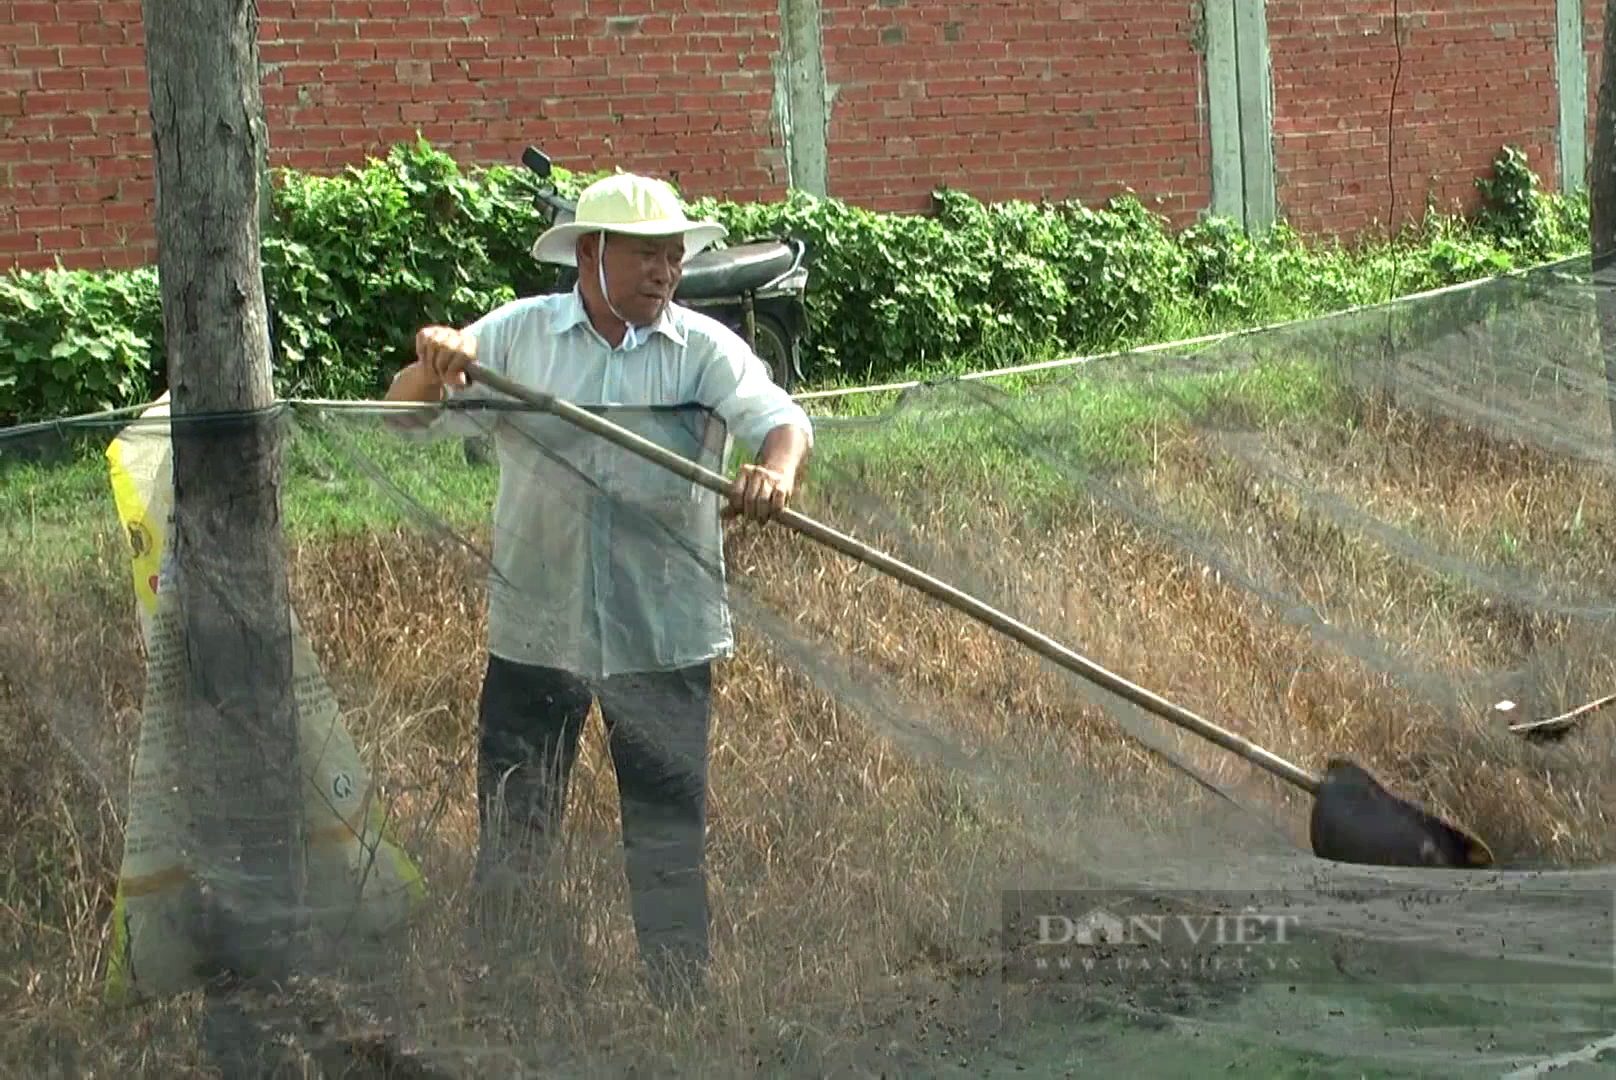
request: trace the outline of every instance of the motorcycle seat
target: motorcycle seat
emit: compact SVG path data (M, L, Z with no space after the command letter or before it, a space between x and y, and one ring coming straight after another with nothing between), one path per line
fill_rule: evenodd
M781 241L758 241L725 248L706 250L691 258L684 266L681 280L675 295L675 300L705 300L738 295L747 291L759 289L790 269L796 258L796 252L792 246Z

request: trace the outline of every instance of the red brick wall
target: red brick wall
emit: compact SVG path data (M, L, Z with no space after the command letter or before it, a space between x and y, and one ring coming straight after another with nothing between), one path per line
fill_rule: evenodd
M1274 77L1276 162L1280 213L1301 230L1355 231L1388 220L1394 188L1397 220L1421 216L1429 200L1443 210L1473 205L1475 178L1485 173L1504 141L1519 143L1547 187L1558 186L1558 100L1555 78L1555 3L1546 0L1403 0L1402 72L1397 76L1390 184L1388 174L1388 122L1398 55L1389 0L1268 0L1269 36Z
M559 0L259 0L261 59L275 162L303 169L334 169L419 134L466 160L515 163L523 145L539 140L562 163L621 162L627 167L652 165L699 190L726 187L744 199L777 193L784 173L769 121L773 86L771 57L778 47L777 0L681 0L675 13L653 13L653 0L622 0L618 4Z
M0 166L8 199L0 205L0 258L26 266L50 265L57 254L68 266L97 265L103 252L114 251L114 262L144 262L148 253L137 249L124 259L115 253L131 233L138 237L149 234L150 143L140 30L141 6L137 0L0 0Z
M782 195L786 160L771 110L781 30L777 0L259 0L273 164L332 171L421 133L465 162L514 162L524 144L542 143L563 165L614 165L672 174L689 192L745 199ZM1191 0L821 0L825 70L833 92L829 144L831 194L878 209L925 210L932 187L944 182L987 198L1074 196L1093 201L1130 187L1184 225L1208 206L1210 165L1204 87ZM10 198L0 204L0 265L132 265L152 260L150 155L139 0L0 0L0 173ZM1396 172L1401 210L1418 212L1427 197L1471 199L1472 183L1504 141L1522 142L1547 182L1556 182L1552 2L1541 0L1403 0L1412 16L1399 95ZM1351 232L1386 213L1385 126L1393 59L1388 0L1269 0L1276 90L1276 147L1282 212L1307 231ZM1598 61L1601 0L1586 0L1590 59Z
M943 181L986 199L1075 195L1095 201L1130 187L1181 222L1191 221L1210 199L1210 139L1199 108L1201 58L1192 45L1196 5L1186 0L1075 2L1013 0L961 3L944 0L822 0L822 39L827 81L836 87L829 136L831 193L863 206L900 211L927 209L932 188Z
M742 199L776 195L783 189L783 158L771 130L772 55L778 48L778 0L683 0L675 14L652 14L652 0L621 0L616 5L582 0L259 0L261 59L273 165L331 172L421 134L465 162L517 162L522 146L538 141L562 164L653 167L697 191L727 191ZM139 0L0 0L0 50L16 59L0 66L0 160L21 203L10 222L0 215L0 255L18 264L131 265L152 261L150 141Z

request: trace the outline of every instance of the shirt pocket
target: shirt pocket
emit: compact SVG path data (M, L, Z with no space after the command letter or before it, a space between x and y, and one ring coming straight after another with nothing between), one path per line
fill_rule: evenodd
M711 496L702 485L628 448L599 437L602 445L596 460L607 492L614 498L663 518L671 527L686 528L700 507L710 504ZM703 459L703 437L708 421L706 411L694 408L644 408L607 410L604 418L683 459L711 468L712 463Z
M517 474L510 482L502 478L502 486L512 483L526 493L525 497L542 501L552 513L586 515L603 488L597 465L601 437L555 416L516 414L506 420L500 470Z

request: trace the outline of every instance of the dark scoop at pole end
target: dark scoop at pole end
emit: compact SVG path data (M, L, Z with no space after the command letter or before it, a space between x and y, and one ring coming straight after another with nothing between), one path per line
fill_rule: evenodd
M1494 857L1486 844L1386 791L1367 771L1347 759L1331 758L1317 793L1310 821L1310 841L1315 855L1326 860L1366 865L1472 869L1490 867Z

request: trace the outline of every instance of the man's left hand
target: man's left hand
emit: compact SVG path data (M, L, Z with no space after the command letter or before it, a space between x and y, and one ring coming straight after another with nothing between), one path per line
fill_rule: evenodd
M750 520L765 523L786 507L793 492L793 479L784 472L755 464L746 464L738 471L730 503L723 512L724 519L728 520L743 515Z

